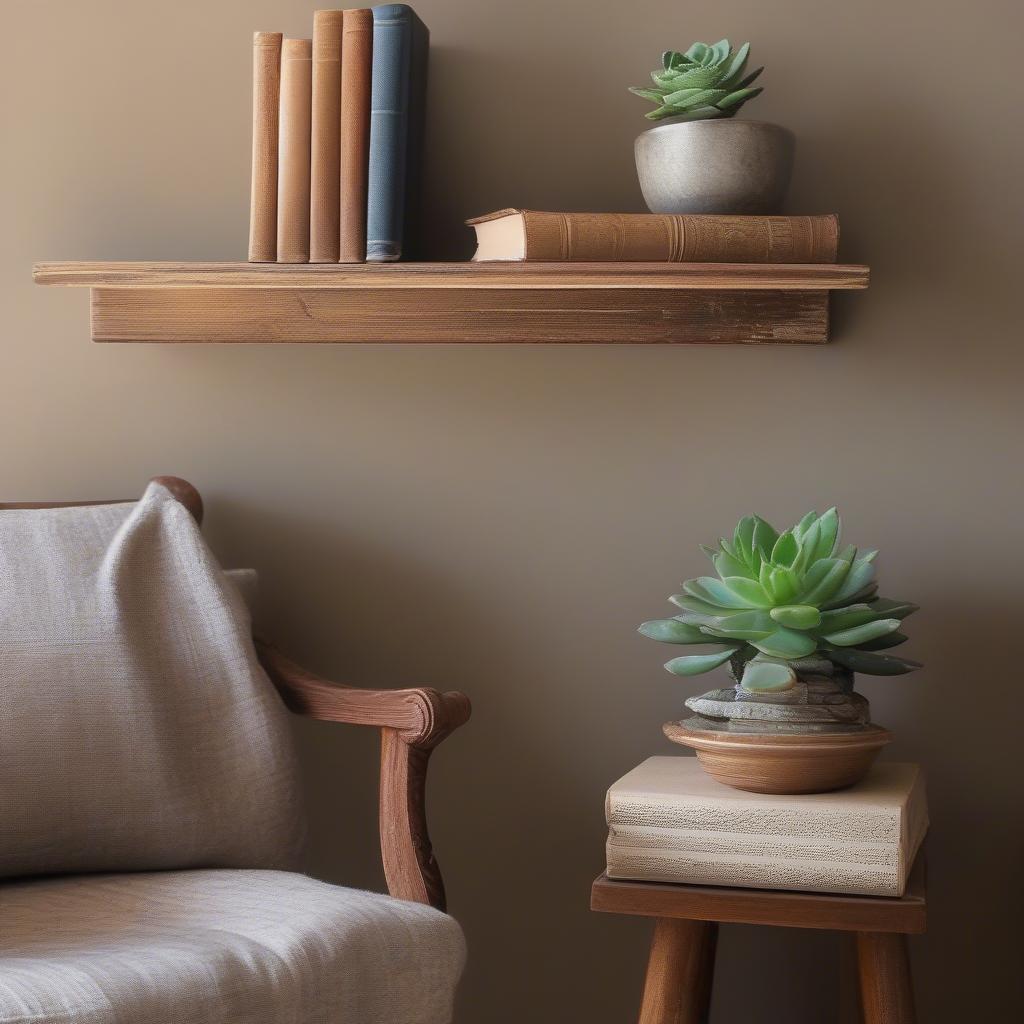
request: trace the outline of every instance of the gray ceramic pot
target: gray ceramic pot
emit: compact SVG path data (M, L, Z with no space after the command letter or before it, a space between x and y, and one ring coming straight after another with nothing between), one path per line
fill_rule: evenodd
M761 122L731 119L714 119L677 123L667 121L640 134L635 141L635 155L639 179L644 198L653 213L710 213L773 214L780 213L790 181L795 145L793 133L779 126Z

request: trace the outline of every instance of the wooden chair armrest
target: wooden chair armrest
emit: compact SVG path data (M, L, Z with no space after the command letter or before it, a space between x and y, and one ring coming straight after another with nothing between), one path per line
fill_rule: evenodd
M389 893L397 898L424 903L445 910L445 893L442 877L431 847L425 815L425 789L427 765L432 749L469 718L472 707L467 697L455 691L441 693L433 689L369 690L333 683L303 669L259 637L255 643L261 663L291 711L318 719L377 727L381 729L380 828L381 854Z

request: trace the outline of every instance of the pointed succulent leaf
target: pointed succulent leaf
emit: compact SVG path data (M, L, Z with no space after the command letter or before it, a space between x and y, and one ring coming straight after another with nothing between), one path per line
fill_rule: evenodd
M745 577L727 577L723 582L724 586L736 596L742 607L749 608L770 608L774 603L765 589L758 581Z
M750 607L750 604L723 581L716 578L706 576L684 582L683 587L685 592L707 603L726 609L742 610Z
M750 44L748 42L743 44L733 55L731 60L728 65L725 78L722 82L723 87L732 88L735 83L742 77L748 59L750 48Z
M759 67L738 82L734 86L735 88L745 88L758 78L763 71L765 67ZM733 86L731 82L729 86Z
M760 652L773 657L788 659L805 657L813 653L817 646L816 640L808 634L781 627L767 638L751 642Z
M837 544L840 528L840 521L836 507L832 506L818 520L819 528L818 537L811 561L813 562L823 558L832 557Z
M836 608L844 607L854 603L869 603L874 599L877 594L878 586L877 582L871 582L860 590L848 597L844 597L841 601L834 600L823 606L823 610L830 610Z
M815 552L820 534L820 524L816 521L808 526L806 530L800 532L798 528L793 531L798 541L799 548L796 559L792 562L792 568L802 576L805 575L810 566L815 561Z
M664 52L662 56L663 66L665 70L670 70L685 61L684 55L676 51L669 50Z
M714 617L718 617L729 614L731 609L719 606L708 601L696 597L689 593L671 595L668 601L687 612L691 612Z
M731 52L731 45L728 39L723 39L711 45L711 47L716 63L720 64L726 60Z
M797 680L796 672L784 661L772 660L758 654L744 665L741 683L744 689L761 692L779 692L791 689Z
M909 602L904 602L882 598L878 598L870 602L870 606L875 613L882 617L903 619L919 610L919 606Z
M732 108L724 111L713 105L694 108L689 108L684 111L676 111L677 114L686 121L693 121L707 119L727 118L732 116L736 108Z
M713 642L696 626L685 623L674 618L669 619L651 620L643 623L638 627L638 631L648 638L663 642L677 644L697 644Z
M717 104L721 100L727 95L725 90L707 88L703 89L695 89L688 88L668 94L664 99L665 104L677 107L684 111Z
M821 616L821 628L817 631L823 634L840 631L864 624L875 620L888 617L874 610L871 606L861 603L848 605L836 610L823 612Z
M747 611L706 620L700 624L701 632L711 635L746 641L765 638L777 628L767 611Z
M778 532L766 521L757 516L754 516L753 548L760 553L764 559L768 558L778 538Z
M921 667L920 663L906 659L898 658L894 656L867 652L850 648L838 648L826 651L826 656L835 663L856 672L883 676L904 674Z
M792 602L798 593L800 582L799 578L793 570L784 567L772 569L770 576L769 592L775 604L787 604Z
M770 557L772 562L779 566L791 567L796 558L799 550L799 544L792 531L787 530L780 535L773 546Z
M843 630L827 634L823 638L830 643L842 647L851 647L866 642L895 631L900 626L900 619L880 619Z
M760 94L764 90L760 87L742 88L728 93L722 98L715 103L721 110L733 109L737 109L744 103Z
M908 640L907 636L897 631L894 631L888 634L860 644L856 645L857 650L870 651L879 651L888 649L900 645Z
M739 522L734 533L733 546L738 557L753 568L755 568L752 556L753 552L753 539L755 520L753 516L745 516Z
M629 91L634 94L650 101L661 104L663 95L661 91L654 89L639 87L630 87Z
M707 88L715 86L719 82L720 72L715 66L707 67L699 65L687 68L664 83L673 85L675 89L696 88Z
M693 62L699 62L706 54L709 48L706 43L698 42L694 42L684 54L686 60Z
M861 591L872 583L875 571L872 564L859 558L852 565L840 588L830 598L829 605L840 606L844 603L853 601Z
M814 605L820 607L833 596L842 584L850 570L850 562L837 558L825 558L815 562L808 571L803 582L803 588L797 599L799 603Z
M821 614L816 607L809 605L788 605L771 609L770 617L781 625L790 628L801 630L805 630L817 627L822 620Z
M722 551L713 556L712 561L719 576L723 579L727 577L737 577L750 578L751 574L747 566L726 552Z
M666 663L664 667L671 673L682 676L693 676L712 670L724 664L740 649L736 646L729 646L718 652L710 654L681 656L673 659Z
M669 106L661 106L644 114L645 118L652 120L657 120L672 116L677 113L673 107Z

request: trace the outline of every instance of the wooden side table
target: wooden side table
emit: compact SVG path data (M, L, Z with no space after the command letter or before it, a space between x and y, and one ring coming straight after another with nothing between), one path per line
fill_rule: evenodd
M592 885L591 910L656 918L639 1019L640 1024L700 1024L706 1017L710 1000L718 923L740 923L855 932L862 1009L864 1024L914 1024L915 1014L905 935L924 933L926 926L926 889L924 856L919 854L909 879L905 896L898 898L827 894L609 880L604 873Z

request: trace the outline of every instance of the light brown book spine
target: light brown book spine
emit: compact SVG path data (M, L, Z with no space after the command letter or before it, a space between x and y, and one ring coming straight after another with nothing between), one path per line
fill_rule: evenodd
M255 32L253 43L253 103L251 196L248 258L249 262L276 262L277 221L279 99L282 34L277 32Z
M366 236L373 28L373 15L370 9L345 10L342 50L340 195L340 240L339 263L364 262L366 258Z
M333 263L338 261L339 245L339 163L340 159L342 34L344 12L340 10L319 10L314 13L312 48L312 118L310 212L310 263Z
M309 261L310 211L312 43L310 39L284 39L282 43L278 184L277 263L305 263Z
M835 215L797 216L691 215L588 213L562 213L521 210L505 210L466 222L471 225L511 214L522 215L525 225L525 260L546 261L621 261L773 263L833 263L837 259L839 225Z

